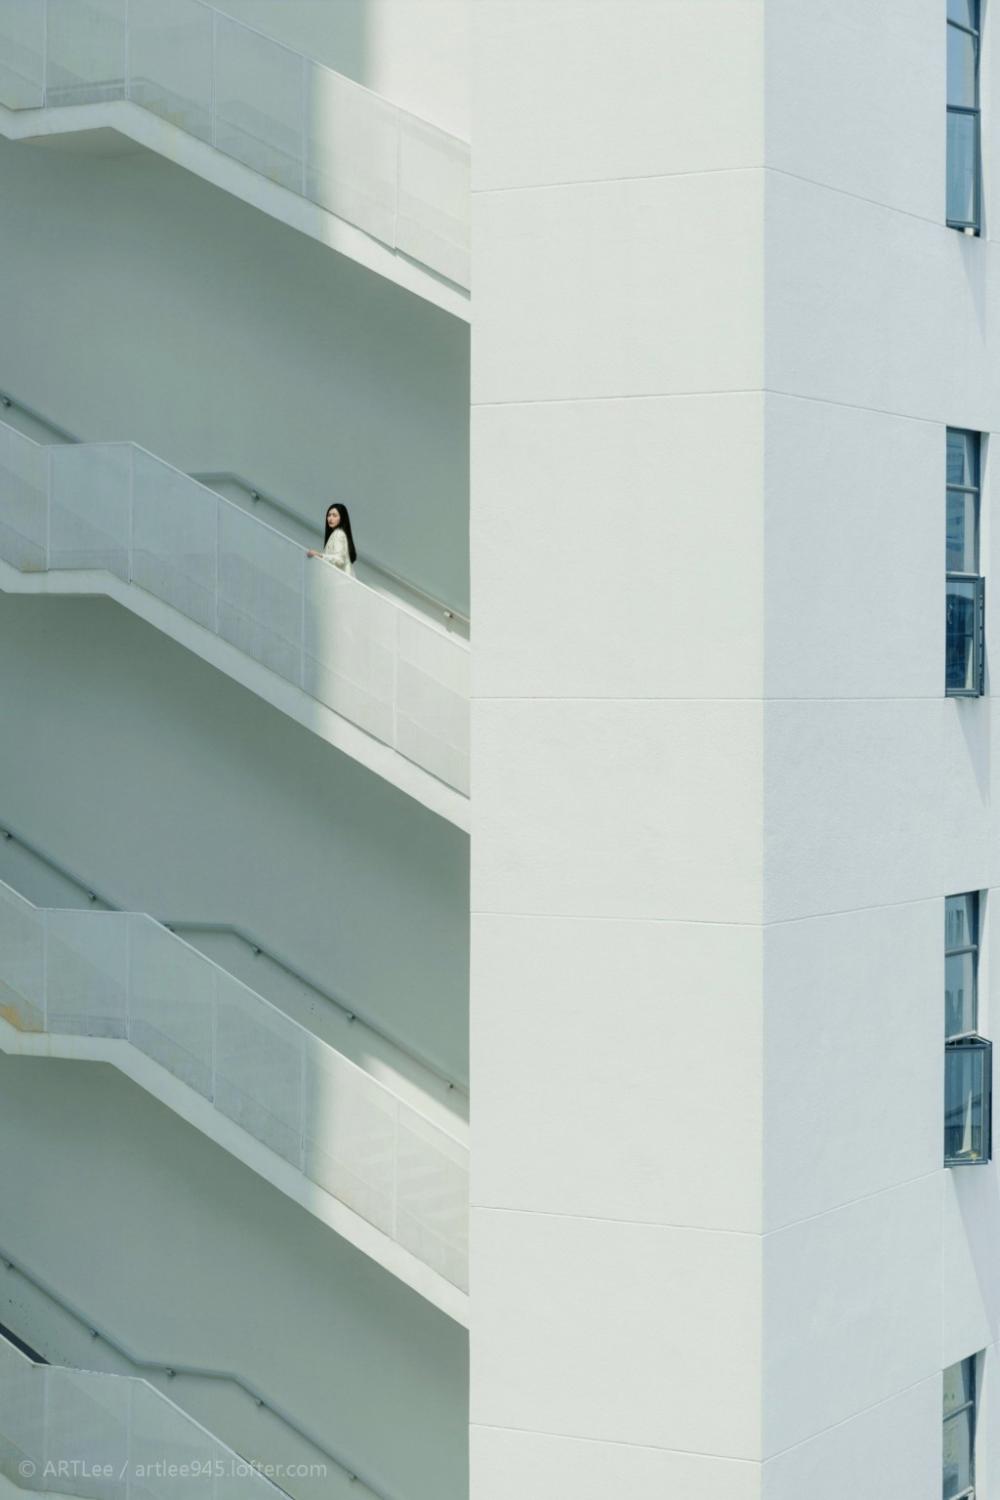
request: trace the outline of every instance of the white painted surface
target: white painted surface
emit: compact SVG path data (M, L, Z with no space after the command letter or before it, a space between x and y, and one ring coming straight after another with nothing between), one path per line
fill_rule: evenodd
M772 1500L841 1500L847 1495L898 1500L939 1500L941 1489L941 1439L942 1383L937 1373L889 1400L769 1459L762 1467L762 1498Z
M687 1500L759 1500L761 1493L759 1467L746 1461L709 1458L659 1449L601 1442L590 1438L570 1438L472 1425L471 1436L472 1492L483 1500L509 1500L510 1496L530 1494L573 1495L576 1500L606 1500L609 1494L623 1493L631 1500L662 1500L666 1495L683 1494Z
M320 205L226 155L186 131L126 100L104 102L17 112L0 105L0 134L8 141L53 142L67 134L73 156L87 151L89 142L85 135L73 142L76 132L95 134L98 156L121 154L119 147L109 152L102 137L109 131L120 134L127 142L156 153L293 230L297 231L460 320L469 319L469 294L457 281L465 277L464 265L453 269L455 282L393 248Z
M472 374L473 400L477 404L731 391L760 388L763 359L762 258L763 182L757 171L723 171L506 192L475 193L477 345Z
M758 1235L710 1232L534 1213L524 1214L474 1208L472 1225L473 1311L471 1417L477 1424L741 1458L756 1456L760 1442L760 1409L755 1380L761 1357L760 1242ZM718 1401L719 1370L726 1369L726 1401Z
M33 841L122 907L148 911L160 919L230 922L248 931L319 985L378 1022L459 1081L466 1076L466 1015L468 848L467 837L130 614L105 600L0 598L0 701L19 704L17 715L5 715L0 740L0 809Z
M478 694L493 697L528 695L558 699L612 695L706 698L759 696L762 684L763 633L745 628L763 589L763 542L759 522L764 477L762 398L758 396L684 396L599 402L572 400L478 407L474 414L474 440L482 477L473 522L478 565L474 669ZM653 587L636 588L636 569L648 562Z
M939 1105L942 1089L943 902L934 900L775 923L763 935L764 1042L764 1226L769 1232L938 1171L941 1159L942 1123Z
M876 8L858 0L804 5L793 0L766 0L765 43L766 157L769 168L939 223L944 219L946 56L942 7L933 0L883 0Z
M466 1135L456 1125L446 1132L315 1035L146 915L37 908L6 883L0 885L0 1050L12 1055L75 1058L110 1063L452 1317L467 1322L466 1221L468 1154Z
M763 1304L764 1350L762 1397L765 1456L777 1454L941 1372L940 1292L941 1170L936 1170L910 1184L881 1193L767 1236L763 1243Z
M940 422L921 421L824 401L768 395L765 404L766 511L762 545L764 556L766 693L774 699L870 698L940 698L944 678L943 513L945 446Z
M699 1461L709 1493L929 1500L940 1488L942 1367L987 1347L982 1482L995 1444L995 1173L941 1171L943 895L995 883L991 707L943 699L944 427L996 428L994 247L944 228L944 7L772 3L761 16L748 6L597 6L496 4L475 12L482 107L474 172L478 292L473 361L472 547L475 588L472 1032L474 1065L473 1500L575 1492L697 1492ZM656 1322L686 1270L676 1236L697 1237L704 1281L666 1333ZM506 527L522 527L546 561L504 570ZM706 1348L716 1351L716 1380L704 1412L687 1408ZM724 1353L714 1344L722 1300L740 1283ZM669 1242L654 1272L643 1259L648 1234ZM997 557L987 478L984 557ZM731 1122L726 1162L717 1159L716 1116ZM589 590L578 566L589 550L601 557ZM684 924L704 927L679 963ZM647 1326L628 1322L645 1284ZM746 1259L720 1276L721 1245ZM544 1065L564 1112L542 1096ZM532 1041L517 1054L515 1016ZM526 1288L543 1272L545 1304Z
M766 707L764 765L767 836L767 918L775 920L924 898L980 888L989 883L990 823L988 806L991 746L988 702L940 699L772 701Z
M50 573L21 573L0 559L0 591L11 596L73 597L102 596L120 605L177 642L336 749L358 762L361 766L459 828L468 828L467 797L341 716L300 687L282 677L146 591L101 570L56 570Z
M392 1499L462 1500L466 1469L466 1336L463 1329L114 1071L97 1065L42 1059L0 1058L0 1125L6 1148L0 1161L4 1248L138 1355L162 1363L232 1371L308 1430L345 1453ZM222 1383L178 1379L168 1384L171 1395L231 1447L263 1457L273 1451L270 1418L250 1403L234 1401ZM46 1313L40 1326L13 1330L58 1358L65 1330ZM52 1232L70 1222L74 1232Z
M943 447L946 423L997 429L994 245L943 228L944 16L931 1L797 5L755 3L476 3L477 279L472 507L477 626L472 999L477 1101L473 1310L473 1500L678 1492L720 1500L931 1500L940 1482L940 1369L985 1347L984 1484L996 1446L996 1173L940 1170L941 898L996 882L992 709L942 700ZM384 285L343 338L345 377L332 387L315 379L334 336L294 374L319 298L291 308L295 333L268 371L280 420L268 425L238 379L251 445L275 471L327 482L300 457L328 414L346 452L393 463L424 481L419 497L397 482L377 524L433 580L438 536L449 580L461 577L462 356L400 320L386 339L387 358L356 371L397 292ZM449 902L463 879L455 847L426 843L422 815L373 801L315 847L306 831L325 784L307 756L305 786L251 841L238 827L259 790L240 768L243 740L211 740L238 793L207 821L243 858L301 839L302 916L271 914L321 964L322 893L350 892L343 953L366 987L413 975L416 1030L451 1037L463 950ZM178 884L180 835L142 814L139 833L162 839L169 878L146 871L129 829L109 833L70 796L74 774L48 740L86 718L75 698L92 669L61 672L49 653L42 678L70 701L9 733L35 759L52 807L32 792L31 812L53 837L144 884ZM52 349L88 351L98 320L61 301L62 326L45 320L63 282L35 242L40 288L22 266L10 279L18 359L37 393L62 377ZM274 330L233 291L234 252L195 310L225 299L231 326L255 332L237 352L248 369ZM300 283L232 204L233 220L267 262L252 291ZM143 792L115 752L120 801L101 770L102 809L133 816ZM367 420L402 349L419 353L385 422ZM175 450L209 447L195 415L207 392L192 380L192 404L176 419ZM64 382L87 436L105 419L74 364ZM110 344L101 345L117 403L149 402ZM412 393L442 389L451 415L432 434ZM449 457L448 508L430 497L433 454ZM391 906L404 953L397 964L373 915ZM176 198L179 224L200 219L200 183ZM153 382L165 411L179 381L176 358ZM86 246L88 308L106 246ZM197 346L210 387L234 370ZM275 768L286 741L269 741L253 776ZM60 193L17 190L19 207L63 201ZM89 729L73 750L84 761L104 742ZM240 877L212 851L230 901ZM417 827L424 863L409 860L403 834ZM253 873L247 903L259 918L267 905ZM68 228L98 180L89 165ZM429 903L406 885L431 868ZM282 24L313 25L299 0Z
M997 409L998 374L988 349L998 295L994 243L956 233L937 218L929 221L777 172L768 172L766 192L766 386L771 390L859 406L934 422L988 430Z
M473 759L476 769L472 846L474 911L560 916L665 918L746 922L758 919L761 868L762 716L759 702L586 699L478 699L473 695Z
M944 1368L991 1344L1000 1325L1000 1292L994 1272L996 1236L1000 1225L996 1167L966 1171L942 1171L942 1341L942 1364Z
M577 0L509 0L476 17L479 45L474 80L477 106L485 122L503 117L503 128L479 133L474 154L474 187L485 190L610 179L663 176L739 166L758 167L763 163L764 116L762 91L764 0L633 0L625 7L617 0L588 0L583 9Z
M83 440L135 441L187 473L236 472L292 507L317 535L330 499L348 503L359 549L467 613L468 382L469 332L462 324L151 153L95 158L44 147L0 143L0 182L8 209L0 223L0 252L8 272L0 285L0 318L6 331L0 356L0 386ZM72 246L72 275L66 275L67 246Z
M474 917L473 941L482 969L473 1036L476 1134L473 1188L475 1202L490 1207L681 1226L759 1231L762 1068L760 997L763 971L761 929L703 923L484 916ZM725 1108L713 1108L705 1092L708 1079Z
M763 347L763 179L759 170L762 97L752 83L762 10L758 5L633 4L580 6L485 3L474 7L476 321L473 340L472 567L476 605L473 671L472 975L473 1109L472 1335L473 1500L548 1500L553 1493L759 1495L761 1237L760 1024L763 776L762 401ZM712 1117L715 1079L733 1087L740 1145L723 1147ZM512 528L538 555L504 568L503 538ZM701 129L723 92L733 112Z

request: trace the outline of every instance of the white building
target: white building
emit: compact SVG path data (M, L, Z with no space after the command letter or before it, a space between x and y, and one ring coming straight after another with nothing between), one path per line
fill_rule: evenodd
M974 0L0 0L0 828L0 1407L0 1493L418 1500L986 1500L1000 1484L1000 1185L989 1155L997 864L990 661L998 652L989 434L997 425L1000 43ZM350 506L360 555L354 580L307 556L331 499ZM157 1465L209 1465L212 1480L159 1472Z

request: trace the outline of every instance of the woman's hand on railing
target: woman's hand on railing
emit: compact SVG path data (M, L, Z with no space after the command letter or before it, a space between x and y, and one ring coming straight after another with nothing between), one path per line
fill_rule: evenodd
M312 549L307 549L306 553L307 557L314 558L318 557L322 554Z

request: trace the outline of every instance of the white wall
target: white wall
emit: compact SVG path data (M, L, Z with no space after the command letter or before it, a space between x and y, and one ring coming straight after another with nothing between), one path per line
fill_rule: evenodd
M56 141L45 146L0 143L0 186L5 204L0 241L5 274L0 285L0 386L83 439L132 439L185 471L235 471L284 500L318 528L332 496L350 505L359 548L460 610L467 611L468 327L157 156L141 151L108 156L66 149Z
M761 888L763 597L762 213L761 6L755 3L484 3L475 5L473 452L471 533L474 589L472 1043L472 1500L547 1500L554 1494L684 1495L743 1500L759 1495L761 1316ZM512 526L530 542L523 564L512 570L504 548ZM724 1096L726 1130L708 1100Z
M989 1349L980 1452L985 1470L995 1453L996 1271L983 1247L996 1225L995 1171L942 1171L943 896L995 882L991 703L944 699L945 429L948 424L991 430L997 426L995 246L944 227L945 10L935 1L827 6L768 0L766 33L765 440L764 1021L764 1497L776 1500L798 1494L932 1498L940 1489L941 1369L961 1357ZM989 1027L989 980L984 977L984 1026Z
M469 0L221 0L213 7L248 24L362 84L404 108L462 138L469 139Z
M287 958L318 984L372 1016L454 1076L465 1076L467 1040L467 838L128 613L107 601L0 596L0 703L18 705L0 719L0 810L28 837L123 906L167 919L233 922Z
M473 863L473 1500L571 1490L582 1464L615 1492L884 1497L930 1500L940 1486L942 1367L986 1349L981 1463L988 1470L996 1447L997 1173L942 1171L943 896L996 883L992 707L944 700L944 427L998 428L996 246L944 228L945 12L939 3L533 5L512 0L475 10L483 110L476 128L477 323L473 365L472 557L477 601ZM501 501L529 519L547 560L548 605L531 562L524 594L498 563ZM536 1046L519 1064L501 1036L517 1015ZM987 495L984 556L998 558Z
M460 1500L465 1493L466 1332L110 1068L49 1060L1 1058L0 1063L0 1199L4 1203L0 1242L8 1253L138 1355L157 1361L233 1371L400 1500ZM223 1440L264 1462L274 1462L269 1420L221 1386L178 1379L164 1387ZM14 1331L50 1357L73 1360L72 1341L48 1312L42 1320L29 1303ZM338 1494L333 1485L313 1488L312 1495Z

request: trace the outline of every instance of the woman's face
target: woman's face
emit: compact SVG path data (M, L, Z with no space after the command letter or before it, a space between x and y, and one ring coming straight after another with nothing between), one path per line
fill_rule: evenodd
M327 525L331 528L335 528L339 526L341 519L340 510L335 506L331 506L327 513Z

